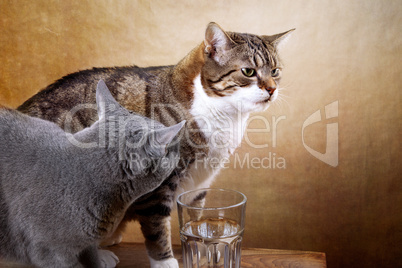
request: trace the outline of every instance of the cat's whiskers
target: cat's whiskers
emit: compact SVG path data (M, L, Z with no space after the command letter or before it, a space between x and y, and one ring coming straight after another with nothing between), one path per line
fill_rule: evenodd
M289 101L288 103L287 98L290 98L282 91L286 91L286 88L282 87L278 90L278 95L275 101L272 102L272 109L276 109L274 108L279 107L280 110L282 110L284 109L283 104L286 104L288 109L290 106Z

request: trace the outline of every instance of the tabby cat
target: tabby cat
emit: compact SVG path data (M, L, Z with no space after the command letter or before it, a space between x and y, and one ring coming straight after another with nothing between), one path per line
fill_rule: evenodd
M210 186L220 168L210 165L209 160L226 158L240 145L249 113L265 110L277 97L282 68L278 53L279 46L292 30L271 36L260 36L242 33L227 32L215 23L210 23L207 27L204 40L176 65L142 68L136 66L90 69L71 74L50 85L17 108L22 112L56 122L61 126L67 126L73 133L92 124L97 117L92 109L76 108L78 105L95 103L94 83L103 78L109 86L113 95L126 108L159 121L168 126L187 119L185 135L181 141L181 160L176 170L159 188L136 201L128 210L123 223L132 220L139 220L152 267L178 267L177 261L173 257L170 239L170 214L178 194L185 190ZM117 243L121 240L121 227L110 242Z
M100 82L96 93L97 105L100 119L92 126L74 134L66 133L54 123L29 116L13 110L0 108L0 257L29 263L41 268L102 267L115 267L118 258L111 252L97 249L100 240L112 234L124 216L126 209L139 197L153 190L161 184L175 168L179 158L179 144L173 140L183 126L184 122L168 127L152 120L132 113L123 108L113 99L104 82ZM137 163L136 159L148 159L148 164Z

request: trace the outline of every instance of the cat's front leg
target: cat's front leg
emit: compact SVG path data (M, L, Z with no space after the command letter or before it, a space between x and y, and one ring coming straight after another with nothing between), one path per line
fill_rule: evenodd
M173 253L171 242L170 216L153 215L151 216L138 216L138 219L141 225L141 229L145 238L145 243L150 261L151 268L178 268L179 266L177 260L174 258Z

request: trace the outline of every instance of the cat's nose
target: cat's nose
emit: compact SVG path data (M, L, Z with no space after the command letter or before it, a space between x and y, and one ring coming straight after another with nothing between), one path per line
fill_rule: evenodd
M261 89L266 90L271 96L275 91L277 87L276 86L276 85L275 81L271 78L269 80L261 83L260 86Z
M274 92L275 92L276 88L277 87L270 87L266 88L266 89L271 96Z
M275 92L276 88L276 86L265 85L259 88L263 89L261 90L266 90L269 94L270 95L271 95Z

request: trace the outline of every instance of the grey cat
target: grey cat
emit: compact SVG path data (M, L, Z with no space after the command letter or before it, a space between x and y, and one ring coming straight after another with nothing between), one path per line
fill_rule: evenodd
M111 252L105 250L97 251L99 241L106 238L113 233L123 217L127 208L139 197L157 188L176 167L179 157L179 145L175 138L185 122L167 128L158 122L127 111L114 100L104 82L100 81L97 87L96 97L99 120L89 127L74 134L68 134L55 124L41 119L30 117L14 110L0 108L0 257L8 259L12 259L42 267L114 267L119 259Z

